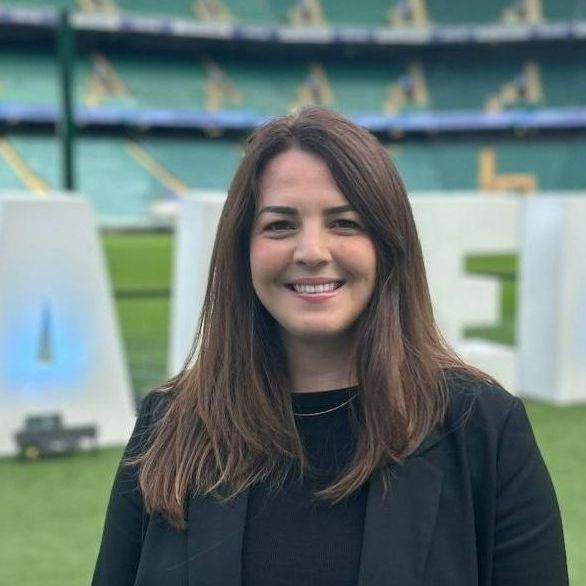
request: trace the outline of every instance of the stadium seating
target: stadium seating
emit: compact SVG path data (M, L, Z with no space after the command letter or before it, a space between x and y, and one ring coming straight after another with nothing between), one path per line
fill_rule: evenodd
M485 23L508 22L512 24L523 22L555 21L586 18L586 0L492 0L488 2L470 2L466 0L372 0L366 2L341 2L337 0L318 0L325 23L332 25L371 26L385 26L395 21L392 12L405 14L410 11L423 14L428 23L448 25L474 23ZM96 12L109 12L116 10L152 16L156 15L211 20L197 5L199 1L213 5L216 0L168 0L163 3L156 0L10 0L0 3L11 6L38 6L75 9ZM297 5L295 0L223 0L217 3L222 9L217 20L238 22L246 24L285 24L291 21L291 10ZM414 23L403 17L398 19L400 25L422 24L421 20Z
M78 162L76 172L79 182L78 189L88 195L97 211L101 222L110 225L146 224L152 220L150 208L153 203L186 189L226 191L243 149L236 141L225 139L143 139L138 143L120 139L83 137L77 143ZM475 190L483 187L480 183L482 153L488 148L494 153L494 176L530 176L540 191L586 190L586 142L582 139L533 139L528 137L487 142L474 139L451 141L437 139L431 142L410 140L389 147L389 154L399 169L409 191L438 191ZM8 142L29 170L19 176L8 161L0 140L0 191L30 189L35 176L49 189L59 189L59 153L55 139L12 135Z
M369 112L397 113L413 110L482 110L490 103L498 102L496 109L543 106L552 107L582 106L586 104L586 54L583 49L551 55L542 51L527 58L508 54L502 47L480 54L471 50L459 55L429 58L425 61L364 62L331 60L318 62L290 59L286 66L276 61L255 62L235 58L216 60L205 56L173 57L109 54L95 52L79 57L75 77L76 103L93 108L113 106L132 109L155 108L186 110L243 110L267 115L285 112L294 106L312 101L312 68L316 63L327 88L328 97L323 103L346 113ZM0 49L0 105L4 103L56 106L58 102L56 61L49 55L27 51ZM531 66L535 72L538 98L523 97L524 78L530 79ZM412 83L418 78L423 90L410 97L406 95L419 85ZM419 69L419 76L413 74L414 64ZM418 94L425 94L425 99L416 99ZM475 73L481 66L482 76Z
M241 55L235 50L215 53L213 47L197 52L166 54L138 47L132 48L79 49L74 76L75 104L93 110L102 108L137 111L151 109L252 114L268 117L307 103L321 103L349 115L370 114L408 115L414 113L466 111L586 107L586 51L580 45L557 45L555 51L545 45L464 47L461 51L419 52L414 49L384 57L299 53L287 55ZM194 189L226 189L242 151L237 139L219 138L221 129L203 137L184 139L143 138L132 142L120 136L97 138L81 136L76 145L78 188L90 196L102 222L124 224L149 223L151 203ZM46 6L129 11L149 15L157 14L255 24L285 24L292 19L291 10L317 6L324 21L331 25L370 26L404 25L521 22L523 18L562 20L571 16L586 17L586 0L526 0L497 0L477 4L464 0L370 0L359 3L318 0L174 0L165 4L154 0L13 0L10 5L42 4ZM586 190L586 142L579 134L547 138L519 133L499 138L469 135L459 139L403 136L401 142L388 147L410 191L500 189L522 190ZM58 74L55 56L26 46L0 46L0 108L13 105L58 107ZM0 138L0 190L24 188L36 193L59 188L59 152L55 138L12 134Z
M138 55L119 58L108 55L99 55L106 58L111 70L127 89L128 93L119 93L107 90L113 85L106 80L102 80L103 90L100 100L93 105L89 99L91 94L92 78L100 80L100 75L96 73L95 62L96 54L79 61L76 79L76 103L90 106L113 105L129 108L147 107L172 109L177 108L187 108L196 109L203 108L202 91L202 70L195 59L175 60L171 63L163 59L150 56L146 59Z
M109 225L123 225L144 224L151 221L150 212L151 203L174 195L175 187L181 184L185 189L215 190L226 191L242 150L236 142L220 139L177 140L163 139L150 139L135 143L121 139L85 137L76 142L78 190L88 195L102 223ZM57 142L54 138L11 135L8 139L0 138L0 192L13 190L34 192L36 185L41 185L41 191L60 190L60 159ZM144 157L137 156L137 151L144 153Z
M224 139L175 140L163 139L143 139L140 143L144 149L168 171L183 182L189 189L212 190L226 191L241 155L241 147L235 142Z
M55 60L51 56L37 52L27 51L24 46L22 50L0 49L0 103L15 103L27 105L56 104L58 88L57 83L57 69Z
M28 191L41 195L57 187L60 169L57 145L55 139L43 137L21 136L0 137L0 190Z
M346 25L377 26L384 26L387 22L387 13L391 3L387 0L374 0L367 2L340 2L336 0L321 0L324 13L327 21L333 24Z
M586 54L582 51L554 56L539 54L536 59L504 58L504 50L496 50L473 59L468 58L472 52L448 59L434 59L427 62L391 61L383 63L370 62L365 64L337 61L314 62L291 60L286 68L270 61L263 63L233 59L213 60L194 57L171 60L156 56L93 54L79 58L75 78L77 103L88 107L155 108L186 110L243 110L267 115L285 112L297 105L311 101L311 66L317 62L327 82L329 98L321 102L346 113L369 112L407 112L413 110L483 110L491 99L498 102L498 109L543 106L554 108L586 105ZM54 61L47 55L1 50L0 55L0 103L57 105L57 73ZM528 64L535 64L539 83L538 100L523 99L522 95L509 99L526 74ZM413 64L419 64L425 100L416 100L403 95L409 88ZM214 62L215 74L206 64Z
M512 0L491 0L487 2L471 2L467 0L427 0L429 18L433 23L440 24L451 24L482 23L497 22L500 18L501 13L509 6L513 3Z
M287 11L292 3L290 0L272 0L270 3L265 0L224 0L224 4L231 12L234 15L235 21L245 24L263 24L272 25L276 24L283 25L287 23Z

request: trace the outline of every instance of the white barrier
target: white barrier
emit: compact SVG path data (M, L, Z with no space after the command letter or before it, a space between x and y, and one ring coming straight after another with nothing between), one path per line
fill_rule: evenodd
M453 196L427 194L410 198L423 251L436 320L445 338L466 361L489 373L511 392L517 392L516 361L516 352L514 348L484 340L472 340L464 338L464 330L467 325L498 322L500 315L500 282L496 277L473 275L465 272L465 258L472 254L514 253L518 248L520 200L512 197L480 197L476 194L464 194Z
M22 427L25 416L60 412L66 425L93 424L97 426L101 445L126 443L134 421L134 407L103 256L93 216L84 198L56 196L41 199L21 195L0 198L0 454L15 453L13 434Z
M491 374L509 390L555 402L586 401L586 229L586 197L557 194L524 200L475 193L454 196L416 195L410 197L422 245L436 318L446 338L466 360ZM175 291L171 332L174 343L170 353L170 370L173 374L183 363L192 342L193 332L202 302L214 233L225 196L219 194L202 200L187 198L183 205L179 223L175 263ZM521 258L518 292L518 335L521 342L517 348L464 337L464 326L498 322L500 313L500 284L497 277L469 275L464 270L465 258L471 254L518 253Z
M519 387L523 395L564 403L586 401L586 196L552 196L523 201L522 257L520 267L520 305L517 317L517 329L520 353L519 372Z
M200 193L192 198L185 197L180 204L175 236L175 249L173 265L173 280L170 322L168 364L168 371L171 376L179 371L185 361L194 338L194 334L203 302L208 275L209 267L217 225L226 195Z

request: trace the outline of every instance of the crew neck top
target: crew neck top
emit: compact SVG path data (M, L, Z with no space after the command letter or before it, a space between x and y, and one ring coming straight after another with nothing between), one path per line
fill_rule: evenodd
M359 403L359 394L356 387L316 392L292 393L291 400L296 423L310 466L301 479L293 473L279 492L272 491L266 483L255 486L250 490L243 546L243 585L248 586L312 586L354 586L358 579L367 491L366 485L344 501L335 504L315 497L315 492L333 482L353 457L356 446L355 422Z

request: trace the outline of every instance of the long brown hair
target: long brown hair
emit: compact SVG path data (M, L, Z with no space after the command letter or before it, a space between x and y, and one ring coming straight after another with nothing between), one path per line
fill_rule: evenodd
M184 507L189 494L211 494L227 500L261 480L280 487L293 466L302 472L307 463L292 414L288 369L276 322L258 300L252 286L249 262L249 242L263 169L274 156L294 147L320 157L328 166L339 189L362 218L377 251L377 278L374 293L357 326L355 367L360 393L357 427L358 441L355 456L339 478L316 496L333 501L344 499L365 483L373 473L408 456L443 417L446 405L444 374L449 369L469 370L442 340L434 320L421 249L405 187L382 145L368 132L338 114L312 106L292 115L274 118L254 132L231 185L218 226L203 309L193 347L182 371L166 385L171 394L168 409L153 431L149 445L134 463L139 465L139 481L147 509L161 512L176 528L185 528Z

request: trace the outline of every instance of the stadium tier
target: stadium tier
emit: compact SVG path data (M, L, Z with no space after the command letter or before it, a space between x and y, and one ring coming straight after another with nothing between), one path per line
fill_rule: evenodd
M36 193L40 197L57 186L59 169L58 146L54 139L43 137L19 136L4 137L0 135L0 190Z
M78 142L76 172L79 178L79 190L89 196L102 225L151 225L160 221L153 214L153 204L170 201L187 191L208 190L226 191L241 154L242 146L235 141L224 139L146 139L139 142L107 138L84 138ZM502 185L521 191L529 184L528 190L551 191L586 189L586 138L537 140L528 138L501 140L488 143L477 140L455 141L408 141L388 146L389 154L399 169L410 192L442 190L447 194L460 190L470 191ZM59 187L59 154L56 141L48 138L13 136L0 139L0 191L21 190L41 194Z
M175 60L170 63L162 59L151 56L147 59L143 57L127 57L116 59L109 59L98 52L80 59L76 74L76 103L90 107L115 106L130 108L149 107L170 109L179 108L202 109L202 98L203 90L202 71L196 60Z
M224 0L223 5L229 12L235 22L240 22L244 24L265 24L270 25L279 24L281 25L287 22L287 11L294 4L289 0Z
M226 191L229 183L241 156L244 147L235 142L219 139L201 140L195 141L186 139L174 141L151 139L149 140L141 140L140 144L163 168L183 182L188 189L215 190Z
M515 1L499 0L493 0L481 2L471 2L468 0L427 0L427 4L430 22L441 24L447 24L452 25L457 24L498 22L503 11L509 6L513 5Z
M221 139L171 140L150 139L142 142L105 138L85 138L78 141L76 151L78 190L88 195L102 225L148 225L153 222L152 204L193 189L225 191L239 159L241 148L238 143ZM36 193L40 198L48 191L59 190L60 159L57 140L39 137L9 136L0 138L0 191L15 191Z
M32 52L24 50L14 51L0 48L0 103L39 104L56 104L58 99L57 72L56 60L49 55L37 52Z
M156 203L169 200L186 190L199 189L203 190L210 189L225 191L238 159L238 144L222 140L188 140L171 141L154 139L140 143L128 141L105 139L83 140L79 142L79 190L89 195L103 224L148 224L153 221L152 208Z
M502 48L476 55L471 50L459 56L429 58L425 61L408 59L365 62L331 60L318 62L290 59L286 67L273 61L257 62L227 58L217 61L205 56L165 59L161 56L111 55L95 52L78 58L75 79L76 104L90 108L111 107L134 110L151 108L168 110L243 111L266 115L282 113L304 103L321 103L347 113L402 113L411 111L488 110L534 107L570 107L586 105L586 49L556 54L510 55ZM56 63L49 54L0 49L0 104L20 104L58 106Z
M586 0L492 0L488 2L471 2L467 0L373 0L358 2L344 2L336 0L168 0L164 3L157 0L11 0L0 5L21 7L38 6L107 13L134 13L196 19L200 20L249 24L312 26L321 25L371 26L378 27L390 25L399 26L418 24L454 25L458 24L503 22L513 24L521 22L537 23L543 21L556 21L586 18Z
M393 145L388 148L391 157L397 166L410 192L421 191L449 191L486 189L495 183L482 186L482 176L486 161L486 155L492 153L494 166L490 172L493 179L519 178L524 177L531 180L534 187L541 191L586 190L586 170L580 161L586 160L586 142L585 138L551 139L541 139L521 138L516 140L501 140L489 142L471 141L444 142L440 140L427 142L408 142L398 145Z
M377 130L395 140L388 148L411 191L466 190L531 192L586 189L586 138L557 121L577 117L586 128L586 45L580 40L571 43L470 45L435 51L419 46L395 52L360 54L342 48L341 53L279 49L275 54L241 51L236 37L226 40L228 47L197 46L165 52L134 38L132 45L105 44L90 35L93 43L79 42L74 73L74 99L81 128L74 153L78 191L88 194L103 224L148 224L154 221L153 204L169 202L192 190L226 190L242 151L236 134L267 117L310 103L326 105L361 120L373 118L389 124ZM95 11L128 11L232 22L271 24L342 24L352 26L518 22L553 18L561 20L586 14L586 0L552 2L535 0L499 0L477 3L460 0L365 0L359 3L330 0L188 0L163 3L153 0L56 0L38 4ZM59 117L57 58L53 49L42 51L14 40L0 45L0 118L5 136L0 138L0 190L20 188L40 195L59 187L60 157L56 139L16 134L20 118L11 116L17 106L32 112L53 112L51 122ZM156 138L148 133L153 120L171 120L156 130L198 128L197 136L183 139ZM555 117L557 134L526 134L531 125L522 122L534 114ZM434 123L452 118L460 138L449 139ZM514 122L499 128L499 138L476 130L507 117ZM226 138L222 122L244 119ZM128 127L140 128L140 141L125 139ZM456 125L467 116L475 121L469 128ZM109 137L90 138L97 127ZM423 122L412 134L407 123ZM22 7L31 3L20 0L8 4ZM395 131L400 120L406 132Z

